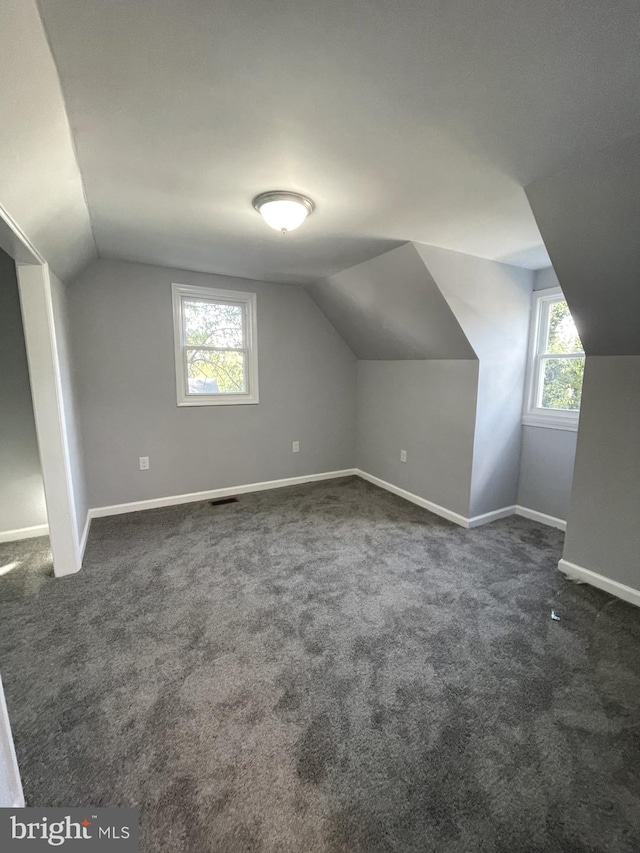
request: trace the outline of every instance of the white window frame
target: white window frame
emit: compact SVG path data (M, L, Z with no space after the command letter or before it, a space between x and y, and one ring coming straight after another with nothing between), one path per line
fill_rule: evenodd
M255 293L217 289L173 283L172 290L177 398L177 406L208 406L254 404L259 403L258 380L257 319L257 298ZM194 299L203 301L229 303L241 305L245 313L245 343L247 392L234 394L190 394L188 390L186 348L182 307L184 299Z
M534 292L532 317L530 329L530 337L523 417L522 422L526 425L573 431L577 431L579 422L580 411L556 410L537 406L541 379L541 366L543 357L550 358L549 354L542 350L549 322L550 305L559 301L566 301L561 288L557 287ZM556 358L585 357L585 353L581 351L576 353L558 354Z

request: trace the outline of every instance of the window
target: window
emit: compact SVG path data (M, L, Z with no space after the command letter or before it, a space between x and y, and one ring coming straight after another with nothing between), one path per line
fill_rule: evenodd
M257 339L256 330L256 294L172 284L173 300L177 394L178 406L246 404L258 403Z
M560 288L534 292L534 310L531 331L530 356L523 423L530 425L576 430L578 425L585 357L581 341L567 304Z

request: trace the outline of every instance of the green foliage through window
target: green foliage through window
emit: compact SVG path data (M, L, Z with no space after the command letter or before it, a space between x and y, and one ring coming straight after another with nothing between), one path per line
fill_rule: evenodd
M573 358L569 359L542 359L542 399L541 403L543 408L579 411L580 407L584 365L584 358Z
M584 367L584 354L582 344L567 304L563 299L549 304L546 338L542 346L543 350L540 354L540 368L539 405L543 408L570 411L579 411L580 407Z
M216 393L246 393L245 380L245 356L242 352L192 350L187 349L187 371L189 383L189 392L209 394Z
M185 332L188 386L190 394L229 394L246 393L245 311L243 306L238 304L191 299L183 299L183 312Z

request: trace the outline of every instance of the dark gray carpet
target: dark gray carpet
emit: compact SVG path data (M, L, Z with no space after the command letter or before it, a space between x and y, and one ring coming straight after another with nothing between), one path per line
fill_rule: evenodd
M28 803L36 805L141 805L143 851L339 853L634 851L640 850L640 630L637 610L596 590L564 581L556 570L563 534L517 517L467 532L360 480L348 479L244 496L239 503L215 508L203 503L94 521L83 573L60 581L46 577L46 541L0 546L0 566L35 548L35 568L18 567L1 578L1 664Z

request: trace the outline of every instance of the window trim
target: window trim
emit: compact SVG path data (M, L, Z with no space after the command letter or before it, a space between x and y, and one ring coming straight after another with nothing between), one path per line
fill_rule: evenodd
M177 399L177 405L181 407L255 404L259 403L257 331L257 297L254 293L172 283L172 296L174 331L174 345ZM247 393L235 394L189 394L186 369L184 330L182 305L184 297L215 302L237 303L244 306L246 326L246 348L247 352L246 367Z
M533 307L530 327L529 344L522 423L529 426L575 431L578 429L580 410L572 411L546 409L538 406L536 397L540 382L540 372L542 357L540 352L542 336L546 331L551 303L558 301L566 301L561 288L555 287L533 292ZM564 354L558 357L585 357L584 352Z

